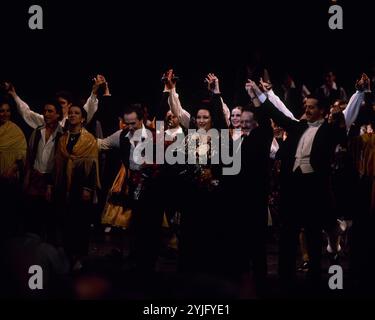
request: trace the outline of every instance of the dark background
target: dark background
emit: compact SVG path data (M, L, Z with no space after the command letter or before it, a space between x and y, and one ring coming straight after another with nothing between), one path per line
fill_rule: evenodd
M339 83L343 84L349 93L353 91L354 79L363 71L371 73L371 62L375 57L372 46L373 11L369 1L336 1L344 10L344 30L330 30L328 26L328 8L333 2L326 0L282 1L245 1L237 3L228 0L224 3L184 1L155 1L150 3L145 1L36 1L2 1L0 5L1 49L0 78L15 83L19 95L27 101L37 104L44 97L62 89L72 90L75 94L86 96L90 93L92 77L98 73L104 73L114 94L125 102L134 101L145 102L153 108L157 106L162 86L160 80L163 71L172 65L180 77L179 90L183 101L190 103L203 89L203 76L209 72L216 72L221 79L223 95L231 107L236 86L243 85L240 73L256 52L260 53L273 82L278 82L283 72L289 71L312 88L322 82L322 73L329 68L336 71ZM44 30L30 30L28 26L28 8L33 4L41 5L44 13Z

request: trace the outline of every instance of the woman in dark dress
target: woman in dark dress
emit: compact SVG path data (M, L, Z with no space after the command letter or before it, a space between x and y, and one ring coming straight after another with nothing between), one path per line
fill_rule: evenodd
M76 106L71 106L68 114L69 130L60 138L56 154L55 177L55 186L57 202L63 210L63 216L64 232L63 237L65 248L73 263L79 262L80 258L88 254L89 244L89 231L90 213L93 205L96 201L96 190L100 187L98 169L98 149L96 140L83 126L86 118L86 114L83 108Z
M184 141L182 149L185 154L187 161L180 175L182 179L181 216L181 237L179 245L179 267L181 271L214 274L225 272L224 267L223 247L225 243L225 223L222 203L224 196L221 183L222 177L222 166L220 161L214 161L215 158L220 160L219 154L221 140L215 138L215 130L220 134L221 129L227 128L220 93L213 93L209 102L199 107L195 115L195 133L188 134ZM218 80L214 75L210 75L208 80L213 83ZM192 159L196 160L193 165Z

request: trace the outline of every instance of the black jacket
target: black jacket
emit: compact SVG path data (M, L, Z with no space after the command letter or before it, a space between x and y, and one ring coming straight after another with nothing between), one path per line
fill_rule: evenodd
M340 127L334 124L329 124L326 120L318 130L314 139L311 151L310 159L310 163L315 173L328 176L330 172L330 167L335 147L340 143L345 143L347 138L346 133L346 128ZM308 124L306 120L297 121L290 119L272 105L272 103L267 100L262 106L276 123L287 131L288 136L284 143L280 156L282 161L281 166L281 175L287 175L292 173L295 160L295 156L299 141L305 131L308 127Z
M243 139L241 147L241 171L240 175L244 184L249 186L249 189L254 189L254 193L256 191L267 192L269 184L270 154L270 149L273 137L273 131L271 125L270 118L262 107L255 109L254 115L258 123L258 127L252 130L249 135Z
M264 199L268 194L269 189L270 167L270 149L273 137L273 131L271 125L270 118L265 109L261 107L255 109L254 114L259 126L253 129L247 137L244 137L241 143L241 170L237 175L229 176L224 176L225 188L229 199L234 199L242 197L246 199L245 204L249 202L254 203L254 201ZM241 200L237 204L241 207Z

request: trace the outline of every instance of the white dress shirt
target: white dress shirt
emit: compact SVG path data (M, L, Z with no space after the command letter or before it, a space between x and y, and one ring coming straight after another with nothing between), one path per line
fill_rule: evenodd
M124 130L120 129L111 135L103 139L97 139L97 142L99 150L104 150L119 149L120 147L120 138L121 132Z
M58 126L53 133L46 142L46 128L41 128L41 137L38 144L36 156L34 164L34 169L41 173L51 173L53 169L54 165L55 155L55 142L56 136L58 132L62 133L63 131L62 126Z
M20 114L24 120L28 125L34 129L44 124L44 119L43 115L38 113L31 110L27 103L22 100L18 95L14 99L16 103L17 109ZM83 108L84 108L87 113L87 123L89 123L98 108L98 101L97 97L92 93L87 100ZM59 123L62 128L63 128L68 117L66 115Z
M140 153L139 152L135 153L136 145L140 142L145 140L149 137L148 136L146 129L142 123L142 127L140 130L136 130L133 135L130 130L126 136L128 138L129 138L130 145L129 166L130 169L134 171L138 171L141 169L142 157ZM148 155L146 152L146 156Z
M142 123L142 128L138 130L133 134L129 131L126 136L128 138L131 145L130 149L129 166L131 170L140 170L141 165L139 164L141 160L139 153L133 154L136 147L137 142L140 142L148 138L148 133L144 125ZM118 130L113 134L104 139L97 139L97 142L99 150L103 150L118 149L120 148L120 137L122 130Z
M310 162L310 156L313 142L316 134L321 125L324 123L324 119L322 119L312 123L308 123L308 127L303 134L300 139L297 148L295 156L295 161L293 169L294 172L299 166L303 174L314 172Z

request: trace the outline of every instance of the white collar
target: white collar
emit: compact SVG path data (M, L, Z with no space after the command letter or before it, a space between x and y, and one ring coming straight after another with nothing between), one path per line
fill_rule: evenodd
M318 127L323 124L325 120L323 119L319 119L321 120L318 120L314 122L307 122L309 127Z
M64 133L64 131L61 125L60 124L59 122L56 128L52 134L52 136L54 136L58 133ZM46 128L46 127L45 123L42 128L40 130L45 132Z

